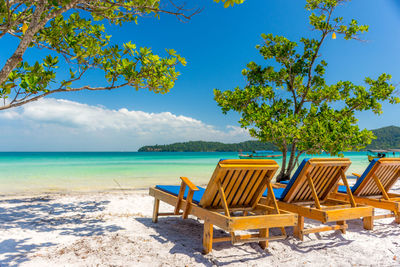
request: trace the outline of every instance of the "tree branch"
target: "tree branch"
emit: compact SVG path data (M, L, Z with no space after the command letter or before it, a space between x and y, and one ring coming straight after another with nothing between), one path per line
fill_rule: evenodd
M313 64L314 66L315 61L318 56L318 53L321 47L323 42L325 39L329 31L325 29L325 30L322 31L322 35L321 40L320 40L313 56L310 62L310 63L307 76L309 78L308 79L305 92L303 93L301 102L299 104L298 110L300 110L305 101L305 99L311 86L312 74ZM329 11L329 13L327 21L327 25L329 25L329 23L333 10L333 8L332 7Z
M40 0L35 10L31 21L29 27L25 33L16 50L13 55L9 58L3 68L0 72L0 84L4 83L8 77L10 73L17 65L22 59L22 57L29 45L32 41L35 34L41 29L45 26L48 21L65 12L75 6L80 0L73 0L68 4L54 12L48 14L44 19L40 21L40 19L44 11L45 11L46 1Z
M8 77L10 73L17 65L22 59L23 55L30 43L33 37L36 32L35 28L36 28L40 18L44 11L45 7L45 2L42 0L36 8L31 23L31 27L28 28L13 55L9 58L4 66L0 72L0 84L4 83Z
M120 88L131 84L128 82L122 84L114 86L98 87L91 87L87 85L82 87L76 88L60 88L53 90L51 90L40 95L27 99L26 98L26 97L22 99L24 101L19 101L15 103L10 103L1 107L0 106L0 110L21 106L30 102L36 101L48 95L59 92L69 92L87 90L93 91L110 90ZM27 96L27 97L31 96L31 94Z
M197 9L193 12L188 15L184 12L190 11L189 9L185 9L184 6L178 6L171 1L170 0L171 5L175 7L177 11L172 11L168 10L145 5L141 6L136 6L136 7L123 4L123 3L114 2L110 1L105 1L110 5L109 7L103 6L105 7L95 6L91 5L91 4L84 1L78 5L78 9L79 8L86 11L95 13L99 13L106 18L112 19L108 17L102 12L112 9L116 6L128 9L143 9L144 11L148 11L156 13L163 13L176 16L181 22L181 17L187 20L190 20L192 16L196 15L202 11L202 9ZM113 19L123 17L128 14L133 12L125 12L119 17L113 17ZM144 12L140 11L135 11L135 15L143 15Z

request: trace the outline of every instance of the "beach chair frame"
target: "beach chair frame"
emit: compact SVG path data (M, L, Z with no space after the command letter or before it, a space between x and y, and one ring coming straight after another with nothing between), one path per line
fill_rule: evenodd
M395 222L400 224L400 194L389 193L390 188L396 183L400 176L400 158L381 158L374 164L360 184L353 193L353 197L356 203L359 203L390 211L390 214L376 215L372 216L372 221L369 223L373 224L373 220L393 217L395 218ZM348 195L336 191L330 196L336 199L348 202L350 201ZM356 177L361 178L361 175L353 173Z
M348 226L345 220L363 218L365 229L371 229L371 225L373 209L371 207L356 203L352 195L345 173L351 163L350 159L342 158L314 158L307 161L299 174L287 193L284 198L278 201L279 210L280 209L298 214L298 224L294 228L294 236L302 240L306 234L314 233L333 230L339 230L344 234ZM341 178L346 185L349 202L331 198L330 193L334 191ZM304 217L319 221L324 224L330 222L336 222L336 225L304 229ZM270 201L267 198L263 198L262 203L267 205ZM274 188L282 188L283 184L276 184Z
M197 204L192 201L193 195L198 189L187 177L181 177L181 184L178 196L177 196L154 187L149 188L149 194L154 197L153 222L157 222L159 216L181 215L184 220L190 215L195 216L204 221L203 244L203 250L205 254L211 252L213 243L231 241L231 244L253 242L258 242L263 249L268 246L268 241L286 238L285 226L293 226L297 224L297 215L279 209L275 198L273 194L271 180L279 167L274 160L224 160L219 162L208 184L201 201ZM260 198L267 187L272 189L270 199L275 199L275 205L264 205L259 203ZM167 213L159 213L159 207L160 200L174 207L174 211ZM213 226L217 226L229 233L229 236L215 238L213 234ZM269 228L279 227L283 233L279 236L269 236ZM258 230L259 234L238 235L234 233L241 230ZM186 198L183 197L187 186L189 190Z

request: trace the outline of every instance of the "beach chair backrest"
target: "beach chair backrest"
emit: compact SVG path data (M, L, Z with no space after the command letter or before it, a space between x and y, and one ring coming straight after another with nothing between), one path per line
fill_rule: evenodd
M383 195L377 184L374 178L374 174L379 180L386 192L388 192L400 176L400 158L382 158L380 159L374 159L367 168L364 172L362 176L358 179L356 183L352 188L353 194L357 196L372 196Z
M328 196L335 188L338 182L340 181L342 172L345 173L352 162L347 158L313 158L303 160L296 172L291 179L285 189L280 198L280 200L288 203L293 202L306 202L315 201L307 173L311 179L317 196L319 201L326 200Z
M204 193L199 205L205 208L222 208L223 206L220 189L222 188L228 208L240 208L253 207L253 205L257 204L266 188L268 183L269 183L280 166L273 160L249 159L234 159L232 160L221 160L216 167Z

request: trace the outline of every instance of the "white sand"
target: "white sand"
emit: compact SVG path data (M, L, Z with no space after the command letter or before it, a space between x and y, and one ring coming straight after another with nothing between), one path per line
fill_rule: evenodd
M348 221L349 228L346 234L333 231L307 235L302 242L290 236L285 240L270 242L270 246L264 251L256 244L231 245L230 242L215 244L213 252L207 255L202 255L202 224L194 218L183 220L178 217L161 217L156 225L151 222L153 198L147 195L147 190L125 192L57 194L30 197L24 196L0 197L0 266L179 266L245 265L254 266L278 265L283 266L344 266L361 265L400 266L400 225L394 223L392 218L375 221L374 231L367 231L363 229L361 220ZM171 211L172 207L162 203L161 211ZM319 224L306 219L306 227ZM400 192L400 181L394 188L393 192ZM223 235L221 231L215 229L215 235ZM287 228L288 235L292 235L292 228ZM272 234L280 234L278 230L272 230ZM386 211L376 210L379 214Z

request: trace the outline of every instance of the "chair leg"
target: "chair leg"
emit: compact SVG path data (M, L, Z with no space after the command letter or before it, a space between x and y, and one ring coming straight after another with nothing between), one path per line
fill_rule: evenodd
M364 229L369 230L373 230L373 216L368 216L370 217L364 217L363 220L363 225Z
M285 227L281 227L280 230L281 228L281 232L283 236L287 236L286 235Z
M206 254L207 254L212 251L213 235L213 225L206 221L204 222L203 241L203 253Z
M153 215L152 219L153 223L157 223L158 221L158 216L159 206L160 200L156 198L154 200Z
M400 214L397 214L396 216L395 214L395 218L394 222L398 224L400 224Z
M259 232L260 237L269 237L269 229L267 228L263 228L265 229L260 229ZM260 241L259 244L262 249L263 249L267 248L269 244L268 240L264 241Z
M336 221L337 225L345 226L346 225L346 221L337 221L337 223ZM343 227L343 228L339 230L344 234L346 234L346 227Z
M294 226L294 230L293 233L294 237L295 237L301 240L302 241L303 241L303 237L304 221L304 217L302 216L298 216L298 222L297 226Z

